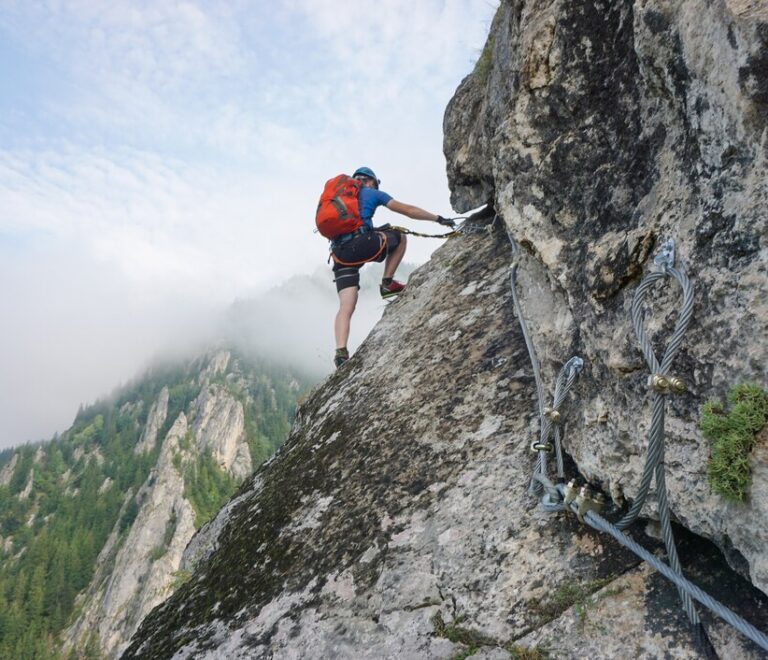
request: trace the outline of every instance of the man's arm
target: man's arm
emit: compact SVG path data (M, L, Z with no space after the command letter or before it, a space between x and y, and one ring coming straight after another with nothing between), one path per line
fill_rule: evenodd
M386 207L394 212L401 214L413 219L432 221L438 221L439 216L412 205L403 203L393 199L386 204Z

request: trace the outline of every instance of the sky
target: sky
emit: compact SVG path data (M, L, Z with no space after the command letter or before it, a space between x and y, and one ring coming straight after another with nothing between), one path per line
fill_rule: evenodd
M442 152L442 119L446 104L481 52L498 0L381 0L375 3L339 0L195 1L4 0L0 5L0 448L48 437L70 425L79 404L93 401L139 373L153 356L206 342L216 319L236 300L249 299L296 276L314 273L326 262L328 244L314 232L314 210L326 179L364 164L374 169L394 198L446 216L452 215ZM407 261L422 264L438 242L410 241ZM380 210L375 218L423 229L426 225ZM332 353L332 328L326 328Z

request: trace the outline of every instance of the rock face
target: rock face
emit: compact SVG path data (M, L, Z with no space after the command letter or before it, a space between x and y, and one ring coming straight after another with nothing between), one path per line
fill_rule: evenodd
M678 258L696 285L694 321L675 365L689 392L670 403L677 417L670 425L667 460L672 508L684 525L724 547L740 569L744 555L752 582L768 593L768 511L763 480L754 479L748 505L728 505L711 493L703 477L709 450L697 429L700 405L738 382L768 382L768 175L768 6L755 2L503 2L493 24L487 77L468 76L447 109L445 143L454 204L459 211L490 200L523 250L520 260L525 310L548 383L569 355L582 355L587 365L579 387L579 419L570 431L569 450L582 473L619 499L636 496L648 417L647 368L627 327L628 308L651 249L666 237L676 240ZM658 287L647 324L660 358L681 294L677 286Z
M753 451L754 478L748 503L732 506L710 492L705 478L708 449L697 428L700 405L740 381L768 381L766 238L768 119L768 16L763 4L746 2L557 0L542 3L502 0L476 71L460 85L445 117L445 146L454 207L461 211L491 202L488 231L450 241L412 276L406 296L390 307L357 354L302 406L286 446L191 543L185 560L197 570L192 580L146 618L123 657L448 658L480 650L477 657L519 657L521 647L549 648L559 657L701 657L676 601L675 590L615 544L564 516L543 513L527 492L534 459L527 446L537 434L535 390L528 357L512 308L509 285L510 237L519 244L520 294L548 388L565 360L577 353L586 363L569 406L565 445L576 469L620 503L636 496L643 465L650 414L647 369L634 340L628 313L637 284L662 238L675 238L679 258L696 286L695 317L674 367L689 389L668 403L666 467L672 513L682 525L721 546L731 564L759 588L717 566L716 551L695 538L682 543L683 564L694 580L763 630L768 613L768 534L763 446ZM681 296L674 285L655 288L647 325L658 354L671 331ZM710 640L722 658L756 658L765 655L704 610ZM652 497L643 516L656 516Z
M109 654L119 653L145 614L167 597L184 548L195 531L193 508L184 496L184 477L174 465L174 457L179 463L194 460L192 449L183 449L183 441L188 429L186 417L182 412L165 438L155 472L139 494L141 505L136 519L114 560L114 568L102 588L91 597L89 605L71 631L73 638L80 639L94 633L98 635L103 650ZM114 548L108 543L105 549L108 553Z
M618 648L622 640L643 657L673 653L678 657L699 657L669 585L640 569L634 556L570 519L543 513L526 491L534 459L528 449L535 399L526 350L512 310L508 278L510 247L498 222L491 232L450 242L411 278L410 294L389 308L360 351L301 407L286 447L241 488L239 495L191 541L183 562L196 567L193 579L147 617L123 657L450 658L474 644L495 657L509 657L512 643L551 647L565 629L571 651ZM710 634L719 650L730 649L731 657L760 657L722 623L710 621ZM768 599L755 598L753 618L768 614ZM733 577L742 593L749 587ZM612 628L602 624L608 610ZM735 590L731 582L720 599Z
M193 430L201 449L210 451L220 467L227 470L240 479L244 478L252 472L252 466L249 448L245 440L244 412L242 403L238 401L223 387L216 385L210 385L203 388L196 402L196 413Z
M118 522L99 558L97 572L83 600L82 613L66 634L66 646L84 647L89 637L95 634L104 653L112 658L119 655L145 615L165 599L177 587L182 553L196 530L196 513L188 495L185 474L202 453L209 452L221 468L240 480L252 471L250 451L246 438L243 405L223 384L210 382L212 378L224 375L232 360L229 352L221 351L213 354L200 374L200 392L192 405L191 420L182 411L162 439L159 456L150 476L137 493L138 513L126 536L121 535ZM136 453L152 452L168 415L169 391L164 387L151 407Z
M18 455L14 454L11 458L9 462L0 469L0 485L5 486L9 484L11 480L18 461Z
M165 422L168 414L168 407L169 393L167 387L163 387L157 399L152 405L144 430L140 439L135 448L135 454L145 454L150 452L155 448L158 434Z

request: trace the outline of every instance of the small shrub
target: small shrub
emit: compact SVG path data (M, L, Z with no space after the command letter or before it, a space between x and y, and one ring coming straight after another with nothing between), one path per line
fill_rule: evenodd
M184 584L190 580L192 576L192 572L184 569L179 569L170 575L174 578L169 586L169 590L174 591Z
M512 660L546 660L548 657L546 650L539 647L527 647L514 644L508 647L507 650L510 653Z
M721 402L711 401L702 406L700 428L703 435L712 444L707 471L708 482L714 491L732 501L745 502L751 479L751 471L749 463L749 455L755 443L756 435L765 425L768 418L768 393L758 386L749 384L734 386L728 393L727 398L730 405L728 410Z
M446 623L442 617L441 613L437 612L431 619L434 629L434 634L439 637L443 637L456 644L461 644L467 647L451 659L454 660L463 660L473 655L479 651L482 646L494 645L494 642L480 633L458 625L464 620L460 617L450 623Z
M150 553L150 560L153 562L158 560L164 556L167 552L167 548L164 544L160 544L154 548Z

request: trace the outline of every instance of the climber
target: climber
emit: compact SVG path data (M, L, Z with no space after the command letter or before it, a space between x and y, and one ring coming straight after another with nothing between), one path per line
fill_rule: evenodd
M359 269L367 262L384 262L384 271L379 293L385 299L402 293L407 287L394 279L395 272L405 253L406 247L406 236L399 231L392 229L387 225L375 228L372 219L377 207L382 206L413 219L437 222L451 228L454 224L452 220L428 212L418 207L395 200L388 194L379 190L380 181L369 167L360 167L351 176L360 183L358 195L359 213L362 225L354 231L337 236L331 242L334 277L339 298L339 309L335 319L335 332L336 348L334 363L337 368L349 359L347 344L350 331L350 322L357 303L359 287Z

